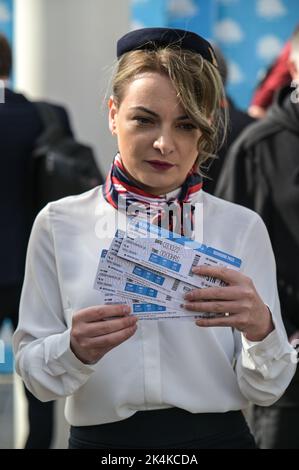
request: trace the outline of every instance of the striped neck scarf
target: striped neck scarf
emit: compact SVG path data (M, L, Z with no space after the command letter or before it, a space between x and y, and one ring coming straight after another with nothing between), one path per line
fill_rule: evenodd
M156 196L146 192L128 177L125 170L119 154L117 154L112 165L109 173L103 186L103 195L107 202L117 209L131 216L137 216L141 218L146 218L152 223L184 236L192 237L194 224L193 220L195 207L193 203L198 197L198 193L203 189L202 177L193 169L191 169L184 183L180 188L165 195Z

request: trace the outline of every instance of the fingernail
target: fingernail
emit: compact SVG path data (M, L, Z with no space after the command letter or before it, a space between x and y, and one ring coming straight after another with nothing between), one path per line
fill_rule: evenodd
M123 309L123 313L130 313L130 309L131 310L129 306L124 306Z
M191 292L189 292L183 295L185 296L183 298L186 300L191 300L193 295Z
M192 272L200 272L201 268L201 266L196 266L192 268Z

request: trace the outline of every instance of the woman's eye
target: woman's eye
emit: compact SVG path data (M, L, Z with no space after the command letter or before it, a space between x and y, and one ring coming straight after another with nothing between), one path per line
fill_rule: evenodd
M187 130L187 131L190 130L190 131L196 129L196 126L194 124L190 123L182 123L178 124L178 126L180 129Z
M137 124L141 125L145 125L150 124L153 122L148 118L140 116L137 116L133 118L137 123Z

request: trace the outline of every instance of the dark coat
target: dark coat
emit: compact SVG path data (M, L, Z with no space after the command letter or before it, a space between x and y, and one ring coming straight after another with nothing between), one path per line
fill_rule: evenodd
M30 216L31 212L30 201L30 179L29 175L31 154L36 140L43 130L42 124L33 104L22 95L5 89L5 103L0 105L0 159L1 163L0 180L0 207L1 221L0 244L0 286L5 287L21 283L23 278L25 255L32 221ZM58 107L59 111L67 129L71 132L67 116L63 108Z
M259 213L266 223L272 243L277 265L278 286L281 303L283 319L289 336L299 329L299 269L298 265L299 253L299 104L292 101L290 96L294 96L294 91L288 87L282 89L276 96L275 100L264 119L248 127L241 135L232 147L227 158L219 181L216 190L216 195L223 198L248 207Z

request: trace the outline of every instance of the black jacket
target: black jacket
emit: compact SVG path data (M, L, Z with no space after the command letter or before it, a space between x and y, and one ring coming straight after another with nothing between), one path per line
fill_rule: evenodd
M29 176L31 155L37 138L43 130L42 124L33 104L22 95L5 89L5 103L0 105L0 160L1 164L0 179L0 212L1 220L0 243L0 287L5 287L17 284L22 282L26 250L31 224L31 194L29 185L31 180ZM58 107L59 111L67 129L71 129L64 108Z
M299 329L299 174L299 104L291 101L292 91L288 86L280 91L264 119L249 126L233 145L228 155L219 181L216 190L216 195L223 198L248 207L259 213L266 223L270 235L277 264L278 278L278 284L284 322L289 335Z
M204 190L210 194L214 194L217 183L219 178L230 147L237 138L246 127L256 121L246 113L241 110L235 106L234 102L227 96L227 102L229 118L229 123L228 130L225 142L218 152L217 158L212 161L209 167L204 173L209 177L204 179Z

